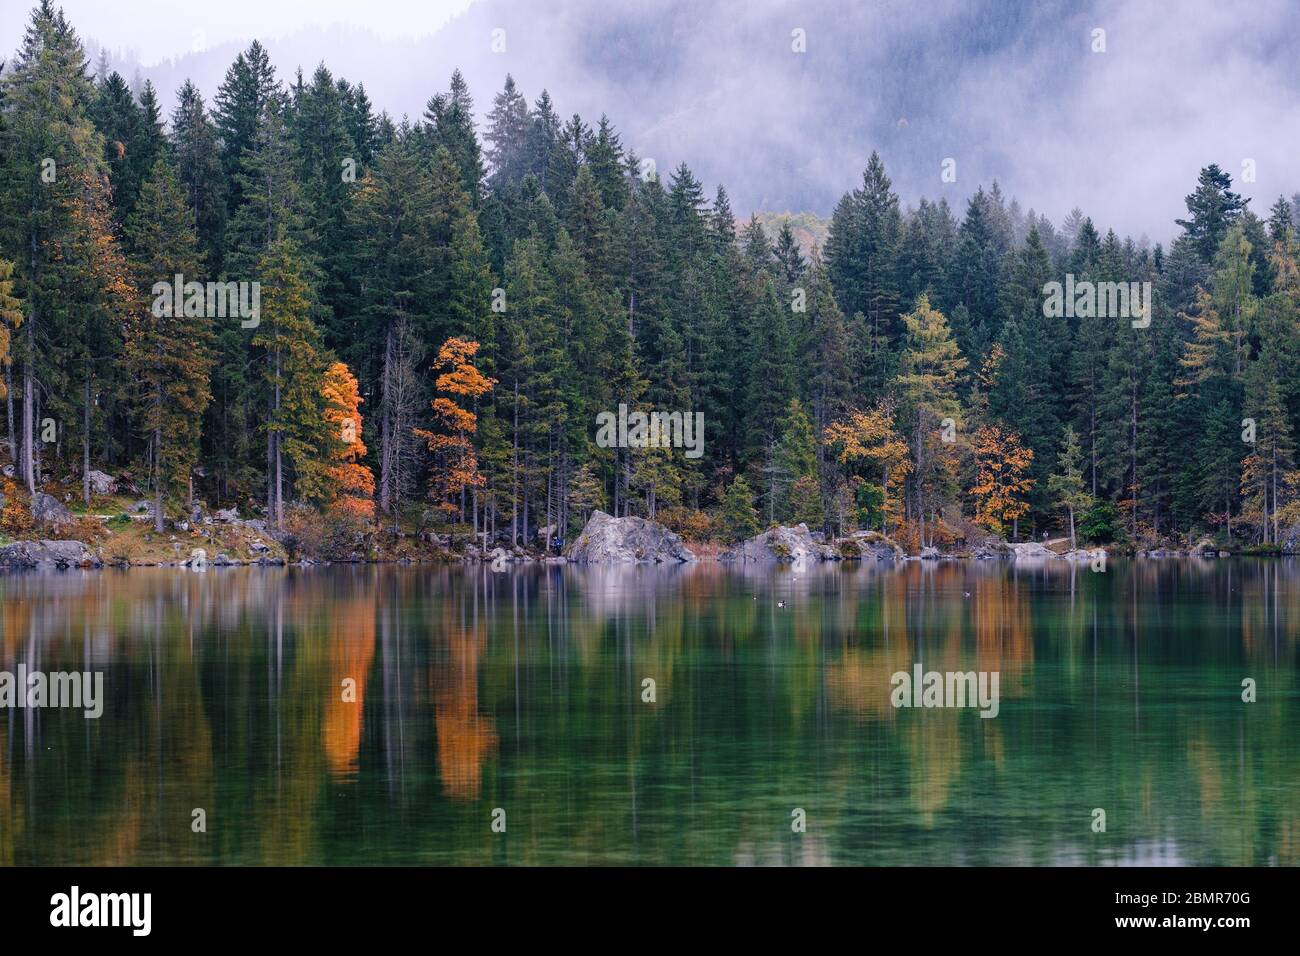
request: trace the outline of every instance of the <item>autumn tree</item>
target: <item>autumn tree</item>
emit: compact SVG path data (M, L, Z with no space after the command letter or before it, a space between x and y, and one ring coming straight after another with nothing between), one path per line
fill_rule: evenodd
M1026 474L1034 456L1032 450L1022 447L1019 436L996 425L985 425L976 432L974 447L977 465L977 480L971 490L976 502L975 521L1002 535L1008 522L1014 527L1029 508L1027 496L1034 483Z
M866 488L879 488L879 506L880 530L887 533L887 522L892 511L890 493L892 482L905 478L912 468L907 444L896 431L893 405L883 403L873 409L852 412L847 419L831 423L823 432L823 441L834 449L837 462L844 468L866 467L874 470L879 477L878 483L872 482ZM868 501L859 500L859 509L875 512Z
M335 437L325 449L327 487L330 498L329 507L341 513L364 518L372 518L374 514L374 475L364 461L367 449L362 440L362 418L359 407L364 401L359 392L357 380L344 362L335 361L326 369L322 387L327 433Z
M477 428L477 415L459 402L468 405L492 390L496 380L484 376L473 364L480 343L451 337L440 348L433 367L440 372L434 384L438 394L432 403L434 429L414 429L415 434L426 441L433 458L429 489L430 497L449 519L462 514L465 506L464 495L466 489L480 486L483 482L472 438Z

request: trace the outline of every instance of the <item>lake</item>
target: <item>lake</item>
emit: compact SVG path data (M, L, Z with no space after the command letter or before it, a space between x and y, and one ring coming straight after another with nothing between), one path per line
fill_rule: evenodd
M1295 864L1300 861L1300 700L1297 673L1300 567L1288 560L1110 560L1101 574L1085 565L954 562L733 569L711 562L679 567L392 567L137 569L0 576L2 671L103 673L102 716L89 720L79 708L0 709L0 863L27 865L249 864L680 865ZM925 671L997 674L997 716L969 707L894 707L892 674ZM1243 702L1244 680L1254 681L1254 702Z

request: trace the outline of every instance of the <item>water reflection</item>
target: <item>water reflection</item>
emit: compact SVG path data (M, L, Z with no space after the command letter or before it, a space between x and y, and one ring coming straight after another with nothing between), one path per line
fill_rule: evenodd
M764 569L748 566L480 569L144 569L0 577L0 662L5 670L103 670L108 700L100 720L83 720L80 710L0 710L0 864L321 863L1045 864L1300 863L1300 746L1294 738L1300 570L1293 562L1231 561L1110 562L1100 575L1087 566L941 562ZM894 709L889 677L918 663L936 671L998 671L1000 716L983 720L971 709ZM1257 681L1258 703L1241 703L1241 681ZM1090 830L1095 807L1107 810L1107 833ZM495 807L507 811L507 833L490 830ZM791 832L793 809L806 811L807 832ZM207 832L194 832L194 810L205 811ZM643 701L644 679L654 679L655 702Z

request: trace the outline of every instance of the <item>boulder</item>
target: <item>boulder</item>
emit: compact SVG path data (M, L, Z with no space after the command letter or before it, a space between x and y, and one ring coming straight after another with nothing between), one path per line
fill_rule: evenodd
M1014 551L1007 543L999 539L990 539L976 545L972 552L972 556L979 560L990 560L1014 557Z
M31 510L33 517L38 524L50 524L56 525L72 522L72 515L65 506L56 499L47 494L37 492L32 496L31 505Z
M694 554L685 547L680 537L658 523L639 517L615 518L597 509L580 535L566 550L567 560L583 563L631 563L688 562L696 560Z
M1015 560L1036 560L1053 558L1057 557L1056 553L1039 542L1026 542L1024 543L1014 543L1008 545Z
M97 495L108 495L117 492L118 483L113 477L101 471L92 470L86 474L92 492Z
M11 569L37 569L83 567L97 567L102 565L100 558L81 541L39 540L16 542L0 548L0 568Z
M1104 548L1099 547L1095 549L1078 549L1067 552L1058 556L1067 561L1090 562L1097 559L1104 561L1106 556L1106 552Z
M191 555L187 563L188 566L195 569L201 569L206 567L207 561L207 554L205 549L201 548L195 548L191 550Z
M237 508L233 507L228 509L219 509L212 513L212 520L217 523L221 523L225 524L238 522L239 518L237 512Z
M153 515L154 511L154 502L142 499L136 501L131 507L131 512L135 514Z
M902 548L885 536L873 531L857 531L835 540L834 547L844 560L858 560L895 561L905 559L906 555Z
M809 560L836 560L841 556L833 549L816 541L805 524L801 523L794 526L777 526L747 540L719 556L719 560L749 562L799 562Z
M918 557L922 560L939 560L941 555L937 548L930 546L921 547Z

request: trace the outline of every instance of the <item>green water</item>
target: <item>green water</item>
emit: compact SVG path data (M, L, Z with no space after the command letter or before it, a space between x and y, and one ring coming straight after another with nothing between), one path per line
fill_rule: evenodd
M73 709L0 709L0 864L1230 864L1294 864L1300 861L1300 684L1297 680L1300 565L1236 560L1111 562L1103 573L1063 564L1019 568L1000 562L734 571L713 563L681 568L390 568L131 570L0 577L0 670L103 671L106 701L97 721ZM890 676L921 662L926 670L997 672L999 714L985 720L974 708L893 708ZM1257 682L1257 702L1242 702L1242 679ZM1106 811L1106 832L1093 832L1096 808ZM195 809L204 811L207 831L195 833ZM496 809L504 811L505 833L492 830Z

